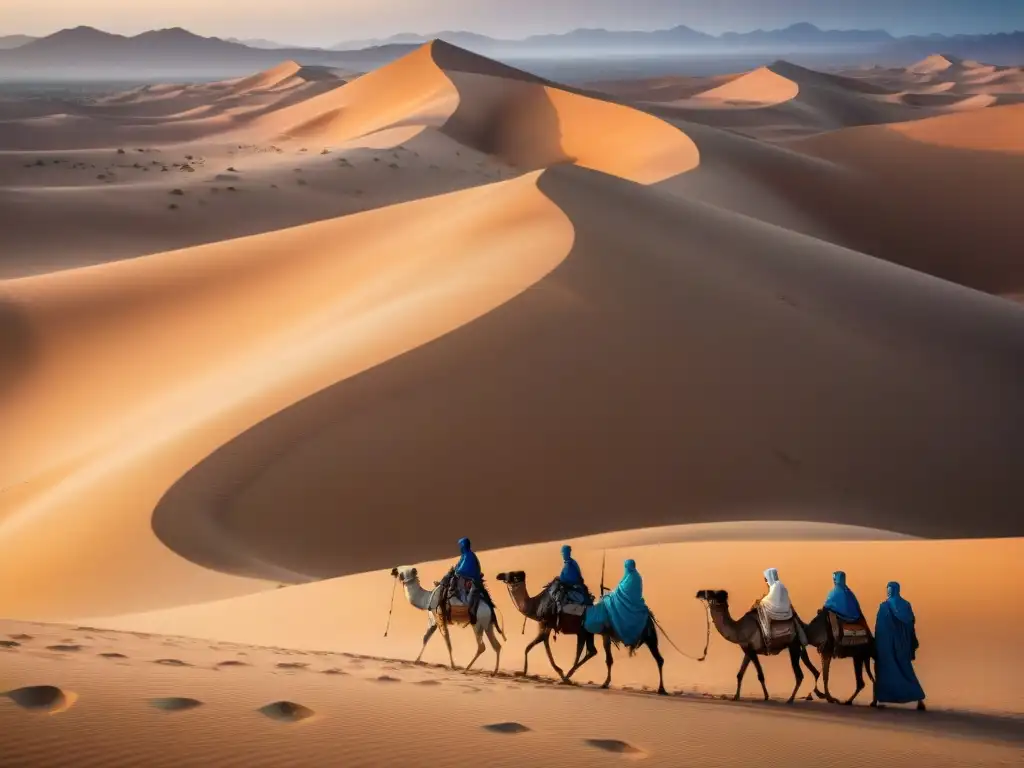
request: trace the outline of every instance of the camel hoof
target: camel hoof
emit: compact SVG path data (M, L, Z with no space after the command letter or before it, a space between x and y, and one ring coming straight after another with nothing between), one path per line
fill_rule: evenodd
M814 700L814 696L812 694L808 694L803 700L808 701L812 701Z
M601 689L605 690L610 688L610 683L604 683L601 687Z
M843 707L844 706L852 706L853 704L853 699L842 702Z
M660 688L657 692L658 695L663 696L668 696L668 692L663 688Z
M813 691L813 696L818 698L819 699L824 699L827 697L816 689ZM810 699L812 695L812 694L808 694L808 699Z
M559 683L559 685L572 686L576 685L574 682L567 678L563 677Z
M740 700L740 698L739 694L736 694L731 700L735 702Z

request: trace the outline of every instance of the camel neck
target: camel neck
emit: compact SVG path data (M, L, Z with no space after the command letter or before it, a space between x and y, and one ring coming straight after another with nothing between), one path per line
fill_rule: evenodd
M716 605L711 606L711 615L716 628L723 638L732 643L739 644L741 643L740 633L737 625L731 616L728 605Z
M408 600L412 605L426 611L429 607L430 598L432 593L422 588L417 578L404 583L405 592Z
M524 580L523 582L509 585L509 593L518 610L527 617L535 617L538 605L538 597L530 597Z

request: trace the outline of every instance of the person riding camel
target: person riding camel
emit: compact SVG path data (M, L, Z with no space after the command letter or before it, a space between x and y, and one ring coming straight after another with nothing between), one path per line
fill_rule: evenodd
M846 582L846 574L842 571L835 571L833 575L834 586L825 600L824 609L833 613L844 622L851 623L860 621L863 617L862 611L855 595Z
M479 560L472 550L470 539L465 537L459 540L461 557L453 569L457 582L458 591L460 599L467 605L470 623L476 624L476 611L481 595L483 576Z
M617 638L627 646L634 647L639 641L650 617L650 613L643 596L643 581L633 559L626 559L624 563L624 575L615 589L603 596L584 614L584 628L592 634L600 634L610 625Z
M772 622L794 620L801 645L806 646L808 642L801 623L792 605L788 590L781 581L777 568L769 568L764 571L764 579L769 589L764 596L754 603L754 609L762 611L767 619Z
M564 545L560 548L563 561L563 566L559 575L552 583L550 593L555 603L555 612L559 613L565 603L587 603L588 592L579 565L571 555L572 551L570 545Z

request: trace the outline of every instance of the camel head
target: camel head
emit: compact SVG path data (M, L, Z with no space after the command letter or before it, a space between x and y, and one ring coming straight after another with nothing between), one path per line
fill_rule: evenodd
M416 567L407 567L406 566L393 568L391 571L391 575L403 584L409 584L418 579L418 572Z
M513 571L512 572L500 573L496 576L497 580L505 583L510 586L524 583L526 576L524 571Z
M724 590L711 590L705 589L697 592L696 599L707 602L710 606L719 605L728 605L728 592Z

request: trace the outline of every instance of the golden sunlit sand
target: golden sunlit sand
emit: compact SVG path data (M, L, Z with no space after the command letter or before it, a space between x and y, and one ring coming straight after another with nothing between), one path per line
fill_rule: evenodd
M4 765L66 764L141 765L461 765L470 753L497 765L782 765L906 765L910 755L930 766L1007 765L1019 754L1024 706L1017 640L1024 631L1020 513L1024 505L1024 264L1022 71L934 56L912 67L826 74L784 62L733 75L561 86L438 41L364 75L291 63L229 82L148 86L87 101L3 99L0 113L0 420L4 450L0 470L0 667ZM751 671L740 703L728 702L743 653L711 628L708 660L696 662L710 631L698 589L728 590L736 616L762 595L764 568L777 567L805 621L822 605L835 569L845 570L870 620L893 579L915 606L921 643L917 664L931 712L868 710L870 687L850 709L802 699L783 707L793 683L788 658L766 659L767 705ZM624 558L636 559L650 606L672 641L662 640L668 700L651 695L658 673L647 651L616 654L612 691L601 692L602 656L579 671L579 687L559 686L540 647L530 657L530 678L516 677L537 627L519 614L496 573L524 570L531 595L558 573L561 541L572 541L591 589L618 583ZM439 636L414 666L428 619L395 590L392 567L415 564L426 587L444 575L461 535L474 538L506 633L497 677L489 648L471 673L449 670ZM836 661L830 685L844 698L854 692L851 662ZM471 631L453 630L456 662L472 658ZM770 739L779 749L737 754L736 745ZM568 665L576 639L560 637L554 655Z

